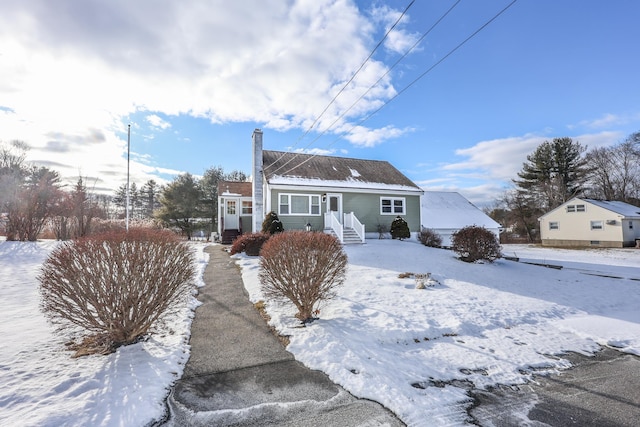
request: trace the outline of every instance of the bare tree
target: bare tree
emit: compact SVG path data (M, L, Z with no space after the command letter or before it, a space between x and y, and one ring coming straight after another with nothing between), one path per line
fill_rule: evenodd
M586 158L589 169L589 180L590 188L588 193L590 197L607 200L616 200L633 203L640 199L640 133L636 133L627 138L624 142L612 147L594 149L587 154Z

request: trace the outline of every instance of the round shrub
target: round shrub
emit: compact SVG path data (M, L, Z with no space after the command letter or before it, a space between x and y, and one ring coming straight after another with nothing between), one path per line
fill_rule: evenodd
M279 219L278 215L274 211L270 211L266 216L262 224L262 232L270 234L272 235L284 231L282 223Z
M264 295L269 298L290 300L298 310L296 317L304 323L311 322L319 312L318 304L335 296L335 288L344 283L347 265L347 257L340 243L334 236L320 232L290 231L273 236L264 244L261 254L259 278Z
M459 258L466 262L474 262L480 260L484 260L491 262L501 257L500 245L495 234L483 227L473 226L469 226L461 229L452 234L452 250L458 254Z
M407 223L404 219L399 216L397 216L392 222L390 229L390 233L393 239L399 239L401 240L406 238L410 238L410 231Z
M249 234L244 234L235 239L232 245L230 252L231 255L238 253L244 252L250 256L258 256L264 243L272 236L266 233L247 233Z
M418 240L424 245L430 247L441 247L442 243L442 239L440 235L434 230L429 228L422 228L421 232L418 235Z
M63 243L53 251L43 265L39 276L42 311L51 322L62 327L75 325L84 332L84 340L76 346L76 356L87 354L109 354L120 346L135 343L148 334L153 326L171 312L176 305L188 297L193 286L195 267L192 253L188 245L179 241L173 232L138 228L134 229L108 232Z

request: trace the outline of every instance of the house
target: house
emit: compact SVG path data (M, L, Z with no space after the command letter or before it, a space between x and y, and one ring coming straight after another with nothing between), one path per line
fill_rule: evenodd
M241 182L219 181L218 186L218 231L220 238L223 243L230 243L240 234L244 232L252 232L252 182Z
M242 231L260 231L266 213L273 211L277 213L285 230L308 229L333 233L344 243L363 243L366 237L378 237L378 228L382 225L389 229L393 219L399 216L405 219L414 235L419 231L421 222L420 201L423 190L386 161L380 161L263 150L263 132L257 128L253 134L253 167L251 189L252 203L250 207L252 214L252 225L248 226L242 221ZM226 224L218 231L222 233L236 223L227 215L238 215L223 204L233 199L237 207L247 195L239 190L233 191L230 186L230 193L218 206L225 206L218 224Z
M441 236L442 240L442 246L447 247L451 247L451 238L453 233L467 226L476 226L483 227L494 233L498 240L501 228L500 224L495 221L479 209L460 194L455 192L426 191L421 199L421 205L423 222L423 226L433 230Z
M636 240L640 239L640 208L620 201L605 201L582 198L573 198L539 218L542 245L549 246L568 246L627 247L636 245Z

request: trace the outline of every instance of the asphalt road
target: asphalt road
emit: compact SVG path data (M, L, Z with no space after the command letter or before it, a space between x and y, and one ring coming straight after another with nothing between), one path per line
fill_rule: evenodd
M499 427L508 426L581 426L615 427L624 426L635 427L640 425L640 357L609 349L605 349L592 357L575 354L565 355L575 366L556 375L536 377L534 382L518 387L501 387L487 392L475 390L474 394L477 404L470 410L470 414L478 425Z

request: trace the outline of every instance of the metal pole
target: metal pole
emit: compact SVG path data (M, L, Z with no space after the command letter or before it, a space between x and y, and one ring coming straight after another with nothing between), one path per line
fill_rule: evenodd
M129 123L128 128L128 138L127 161L127 174L126 197L126 231L129 232L129 216L130 194L130 184L129 186L130 178L130 130L131 126Z

